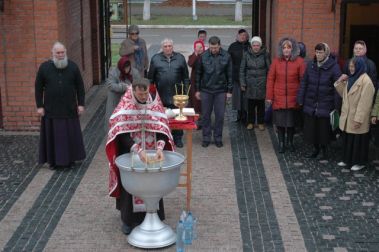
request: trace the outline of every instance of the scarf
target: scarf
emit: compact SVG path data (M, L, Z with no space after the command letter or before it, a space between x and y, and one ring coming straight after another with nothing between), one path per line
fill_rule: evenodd
M135 66L139 71L143 71L144 69L144 62L143 64L144 56L144 51L141 46L142 44L140 39L137 39L135 42L139 49L134 51L135 63L136 63Z
M132 67L131 66L130 61L127 55L123 55L118 62L117 67L120 72L119 79L124 82L127 78L131 83L133 82L133 78L131 72ZM128 73L125 73L125 66L128 61L129 63L130 69Z
M347 87L348 93L350 89L354 84L359 77L363 74L367 72L367 69L366 64L363 57L355 57L350 60L349 64L352 62L354 64L355 68L355 70L353 74L349 73L348 83Z

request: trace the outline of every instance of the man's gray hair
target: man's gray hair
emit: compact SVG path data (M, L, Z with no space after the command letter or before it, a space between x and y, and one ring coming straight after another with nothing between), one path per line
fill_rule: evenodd
M162 48L164 44L168 43L172 45L173 45L173 40L169 38L166 38L161 41L161 46Z
M136 87L143 88L141 89L145 90L149 89L150 81L148 79L144 78L140 78L140 79L133 80L132 85L132 89L135 90L136 90Z
M54 52L55 51L57 47L63 47L66 52L66 48L63 43L62 43L58 41L54 43L52 48L51 51L53 54Z

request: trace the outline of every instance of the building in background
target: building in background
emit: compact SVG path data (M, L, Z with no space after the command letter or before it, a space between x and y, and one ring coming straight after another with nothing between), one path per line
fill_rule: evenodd
M34 82L36 73L40 64L51 57L51 47L55 41L60 41L66 45L68 57L79 65L87 90L92 86L100 83L106 77L110 61L109 12L109 0L0 0L0 48L0 128L11 131L25 131L38 130L40 125L34 98Z
M291 35L297 40L304 42L307 46L307 55L311 58L314 54L313 49L316 44L320 42L325 42L330 46L332 51L339 55L341 59L351 58L353 45L356 40L363 40L367 43L368 50L367 54L370 59L374 60L377 66L379 66L379 0L280 0L255 0L256 8L253 12L253 31L255 26L257 32L265 41L274 56L276 53L276 46L281 37Z

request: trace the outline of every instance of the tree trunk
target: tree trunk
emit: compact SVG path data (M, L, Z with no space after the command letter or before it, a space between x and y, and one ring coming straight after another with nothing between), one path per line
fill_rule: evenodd
M150 0L144 0L143 15L143 20L150 20Z
M239 21L239 22L243 21L242 12L242 1L240 0L236 0L235 11L235 21Z

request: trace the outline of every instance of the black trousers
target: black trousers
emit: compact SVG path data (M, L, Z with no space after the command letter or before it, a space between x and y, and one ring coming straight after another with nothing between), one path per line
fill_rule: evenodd
M260 99L248 99L248 110L247 123L255 124L256 118L257 116L257 122L258 124L262 124L264 123L265 105L265 101Z

